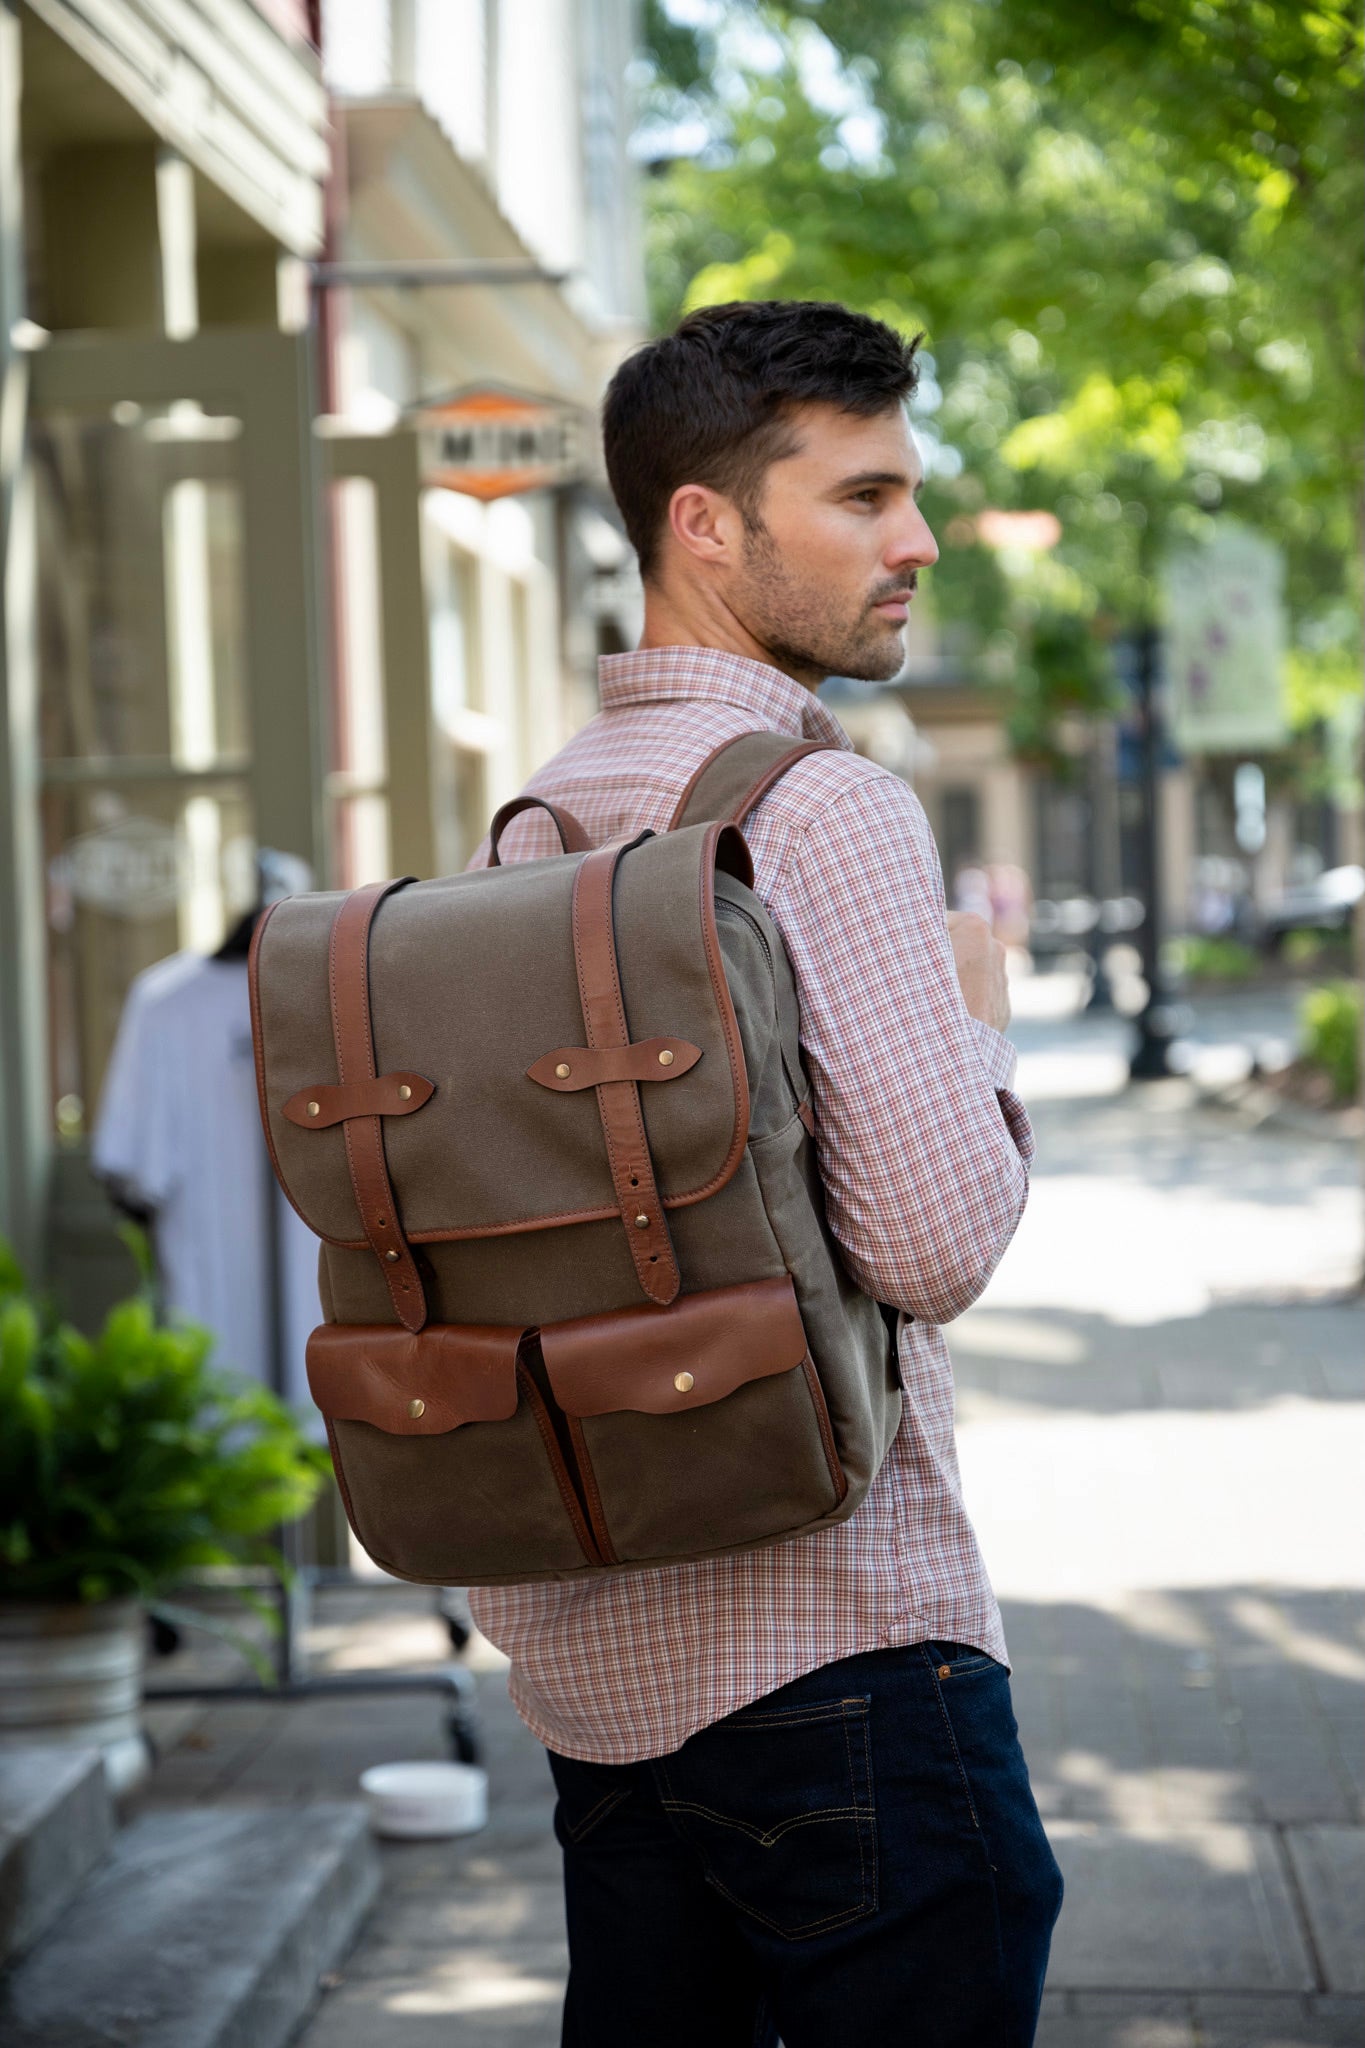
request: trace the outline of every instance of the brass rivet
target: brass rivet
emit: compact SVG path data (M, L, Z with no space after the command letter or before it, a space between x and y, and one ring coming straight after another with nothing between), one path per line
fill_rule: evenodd
M390 1249L385 1252L385 1259L389 1262L398 1262L401 1253L396 1249Z
M307 1114L310 1116L316 1116L320 1114L320 1103L316 1101L310 1101L307 1105Z
M675 1055L671 1049L664 1049L658 1055L658 1063L662 1066L667 1067L673 1064Z
M937 1668L937 1676L941 1681L949 1678L951 1674L950 1665L944 1664Z
M638 1213L634 1219L636 1227L642 1229L646 1229L649 1227L650 1219L648 1215L644 1213Z
M562 1062L556 1065L555 1072L557 1077L561 1079L569 1077L571 1070L569 1064Z
M412 1095L412 1090L410 1084L400 1084L398 1091L399 1099L405 1101L410 1100Z
M415 1398L408 1402L407 1412L411 1418L418 1419L424 1414L426 1405L423 1399Z
M677 1391L684 1393L691 1391L694 1385L694 1376L689 1372L684 1371L677 1374L674 1379L674 1385Z

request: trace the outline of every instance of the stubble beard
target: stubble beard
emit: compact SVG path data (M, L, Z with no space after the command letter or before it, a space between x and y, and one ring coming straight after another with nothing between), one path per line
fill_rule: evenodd
M905 659L900 628L871 610L872 599L862 598L855 611L832 602L819 585L797 578L785 566L766 527L747 521L743 587L737 593L745 626L770 653L775 664L812 687L832 675L873 682L890 681L900 670ZM901 589L914 580L902 577Z

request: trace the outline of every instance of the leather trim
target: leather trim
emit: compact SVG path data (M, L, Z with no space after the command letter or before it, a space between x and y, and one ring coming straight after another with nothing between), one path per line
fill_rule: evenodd
M521 1327L429 1324L418 1333L390 1325L351 1325L323 1324L312 1332L305 1347L308 1382L316 1405L328 1420L362 1421L391 1435L420 1436L443 1434L470 1422L509 1420L517 1409L517 1357L522 1334ZM419 1415L410 1413L414 1401L423 1404Z
M544 1400L532 1374L524 1364L518 1363L516 1384L536 1423L564 1506L581 1549L589 1563L600 1565L605 1561L586 1517Z
M265 1069L263 1035L258 976L260 952L265 930L271 916L278 907L278 900L263 910L255 925L248 950L248 986L258 1106L269 1159L277 1182L291 1207L309 1229L314 1228L294 1197L282 1172L275 1145L270 1117Z
M641 1110L638 1083L632 1078L603 1080L596 1085L596 1096L618 1208L639 1283L650 1300L667 1305L679 1293L681 1278L658 1189ZM629 844L618 840L585 855L575 878L572 913L573 947L588 1047L626 1051L631 1045L622 996L613 925L612 898L616 869Z
M494 815L490 827L490 848L488 866L501 866L499 842L503 831L512 818L531 808L540 808L548 813L556 826L564 853L579 853L588 851L592 843L584 828L574 816L564 808L538 796L522 794L503 804Z
M581 1423L576 1417L567 1417L570 1440L582 1482L593 1533L604 1563L611 1565L619 1564L619 1558L612 1543L586 1440Z
M836 1504L841 1503L848 1493L848 1482L838 1456L837 1446L822 1387L813 1363L807 1358L803 1367L820 1432L827 1464L836 1495Z
M808 1361L807 1341L791 1276L783 1276L680 1297L666 1309L641 1305L541 1327L538 1340L555 1400L568 1416L577 1418L626 1411L655 1414L677 1413L720 1400L751 1380L790 1371ZM691 1376L692 1386L678 1389L678 1375Z
M313 1130L328 1128L350 1117L367 1115L404 1116L420 1110L435 1092L435 1084L415 1072L399 1071L345 1086L321 1084L300 1090L284 1104L281 1113L298 1127Z
M361 1541L334 1424L330 1418L324 1418L328 1445L337 1484L349 1525L358 1542Z
M368 954L371 923L382 900L414 878L406 877L353 890L342 900L333 920L329 949L329 989L339 1080L344 1087L377 1079L370 1009ZM402 1231L386 1161L381 1116L352 1116L343 1123L344 1142L355 1199L367 1240L380 1263L396 1314L408 1330L419 1331L428 1315L423 1285L410 1247Z
M717 928L714 879L718 851L724 838L735 831L729 824L719 821L707 826L700 869L700 913L705 954L730 1066L736 1106L735 1126L730 1149L716 1174L702 1187L674 1199L667 1206L684 1206L707 1198L727 1183L735 1172L748 1144L750 1109L747 1070L738 1020L725 972Z
M695 1066L702 1055L700 1047L679 1038L661 1036L620 1047L559 1047L542 1056L525 1071L528 1078L553 1091L567 1093L613 1081L665 1082L679 1078ZM562 1065L569 1071L561 1076L556 1070ZM660 1054L668 1053L668 1059L661 1064Z

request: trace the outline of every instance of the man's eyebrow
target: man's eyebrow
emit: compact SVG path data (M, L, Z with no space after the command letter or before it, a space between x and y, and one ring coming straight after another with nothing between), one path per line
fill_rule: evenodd
M855 473L840 480L834 487L835 492L840 492L880 485L895 487L904 487L910 482L907 473L899 471L865 471ZM914 485L912 494L918 496L926 481L922 475Z

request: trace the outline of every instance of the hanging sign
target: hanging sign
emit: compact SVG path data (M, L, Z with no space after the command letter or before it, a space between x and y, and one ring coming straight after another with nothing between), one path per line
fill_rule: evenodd
M1214 540L1169 559L1164 575L1165 661L1171 731L1181 752L1251 752L1282 746L1287 734L1284 682L1284 563L1280 548L1234 521L1218 520Z
M563 402L489 386L457 392L444 399L429 400L411 408L408 416L416 422L420 436L423 483L452 489L488 501L565 482L581 471L582 415L579 409Z

